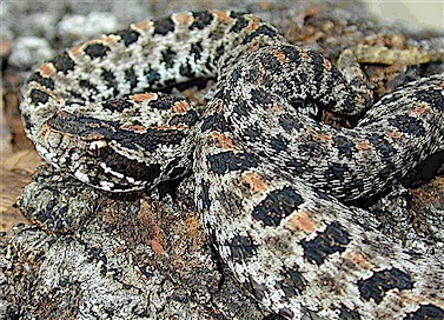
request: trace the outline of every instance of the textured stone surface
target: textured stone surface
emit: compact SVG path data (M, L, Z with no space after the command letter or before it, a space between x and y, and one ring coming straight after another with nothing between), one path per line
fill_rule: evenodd
M23 319L57 319L71 317L81 319L170 319L209 319L213 317L245 319L250 318L264 318L264 313L230 280L226 280L209 243L205 240L197 214L194 210L189 197L191 185L184 180L177 193L185 196L178 201L173 201L170 194L156 191L149 195L126 195L119 197L98 192L72 179L56 174L48 167L42 167L35 176L33 183L26 187L19 204L25 215L34 226L17 226L0 239L0 300L4 308L0 310L0 315L9 319L19 316Z
M50 59L54 54L47 40L43 38L33 37L21 37L16 40L13 47L12 52L8 60L11 65L21 67L30 67L34 65L43 60Z

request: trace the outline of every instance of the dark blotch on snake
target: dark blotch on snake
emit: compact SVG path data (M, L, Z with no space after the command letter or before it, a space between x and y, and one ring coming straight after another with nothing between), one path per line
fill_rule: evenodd
M91 95L98 95L99 93L97 87L88 80L86 79L81 79L79 82L79 86L84 89L87 89L91 101L93 101L96 99Z
M108 88L113 88L113 94L114 96L118 96L119 94L118 86L118 82L115 76L112 71L111 71L104 69L101 75L105 83Z
M161 35L165 35L170 32L173 32L175 29L175 25L171 18L169 17L165 17L167 18L163 18L155 20L154 21L154 35L158 34Z
M426 304L428 305L421 305L419 309L418 310L414 312L409 314L404 320L440 320L444 319L444 310L437 306L430 304Z
M292 269L294 270L288 270L283 276L284 279L278 282L286 297L286 298L290 298L297 295L301 294L305 289L306 287L305 280L302 275L297 269L297 268Z
M138 39L140 35L138 32L129 28L120 31L117 33L121 38L124 42L125 46L128 46L133 43L137 42Z
M274 137L270 138L270 145L272 149L276 152L279 152L287 150L287 144L285 139L281 137Z
M36 72L32 74L27 81L29 83L33 81L37 82L38 83L42 86L50 90L53 90L54 88L54 80L50 78L46 78L42 76L41 75L39 72Z
M102 107L105 109L112 111L112 112L121 111L125 109L133 107L133 103L127 100L123 99L114 99L112 100L108 100L102 103Z
M121 144L125 147L137 150L141 148L145 151L151 152L155 150L159 147L166 145L180 145L186 137L186 134L180 131L174 130L163 130L147 129L145 133L141 134L132 131L120 130L116 134L112 133L111 138Z
M414 98L420 100L418 101L423 101L431 105L435 108L439 109L442 113L444 110L444 96L442 93L442 88L436 87L436 89L434 90L429 90L425 92L416 92Z
M151 100L148 102L148 106L155 109L164 110L168 110L172 108L176 102L185 101L185 103L189 104L189 101L185 99L171 95L167 95L162 93L157 93L158 97L157 99Z
M345 159L349 158L357 151L355 147L356 147L356 144L350 141L350 140L340 136L339 136L335 139L335 143L338 147L338 158L345 158Z
M384 296L388 291L396 288L400 291L404 290L408 290L412 289L414 284L408 274L396 268L391 268L391 269L375 272L370 278L363 280L359 280L357 283L361 296L366 300L372 299L378 304L382 301Z
M259 166L259 159L255 155L241 152L235 153L232 151L228 151L224 152L207 156L207 160L209 161L212 172L219 174L224 174L228 172L235 171L244 171L250 168Z
M212 131L216 131L221 133L228 132L229 130L229 126L224 117L220 114L213 114L203 119L201 127L202 132Z
M191 44L190 52L193 57L194 57L194 61L197 63L201 58L201 55L203 51L203 48L201 44L197 42Z
M396 128L401 132L417 136L424 136L425 134L425 130L421 121L412 117L405 115L399 115L394 118L388 120L389 123Z
M338 222L334 222L327 226L325 232L321 232L313 239L308 241L304 239L300 242L304 250L304 257L311 263L315 263L320 266L328 256L333 254L337 252L341 253L345 251L347 245L350 241L350 235Z
M339 181L342 186L345 181L350 170L345 164L331 162L329 168L325 171L324 175L326 180L331 182L335 182Z
M211 56L208 56L206 61L205 64L206 69L210 72L213 72L214 68L213 60L212 60Z
M209 185L206 183L202 183L201 186L201 190L200 197L202 204L203 208L207 210L210 208L211 202L209 198Z
M266 291L267 288L262 284L261 284L256 281L250 276L249 279L249 281L245 283L248 285L250 291L254 296L256 299L261 300L265 297Z
M265 35L273 38L277 34L275 30L267 26L263 25L263 26L258 27L254 32L245 37L244 41L243 39L243 44L246 44L250 42L255 38L261 35Z
M260 129L252 127L248 128L246 128L244 132L245 136L246 137L249 139L245 139L251 142L254 141L261 141L261 137L262 137Z
M293 66L294 66L293 62L299 62L300 58L300 53L298 49L297 49L293 46L283 45L285 46L280 46L280 51L285 55L287 59L291 60Z
M147 165L136 160L132 160L125 157L107 148L107 153L103 157L102 161L106 164L106 166L114 171L118 172L122 174L126 177L131 177L138 181L154 182L160 175L161 173L160 164L153 164ZM108 173L104 172L105 176Z
M174 63L177 53L170 48L169 47L167 48L161 52L162 57L161 62L163 62L165 64L165 68L168 69L172 68L174 65Z
M150 68L146 68L148 69L144 70L144 75L145 75L147 80L150 85L152 85L158 82L159 81L161 76L160 75L156 70Z
M107 85L113 82L116 82L116 77L113 73L113 72L109 70L103 69L102 76L105 82L107 82Z
M170 120L168 124L173 126L176 125L180 124L184 124L190 127L192 126L196 123L198 119L198 115L196 111L195 110L191 110L187 112L188 113L178 115L174 115Z
M314 77L313 75L313 80L317 82L321 82L321 78L325 70L324 65L324 60L323 56L319 53L315 51L309 50L307 53L309 57L310 57L312 61L310 65L313 71Z
M127 148L135 150L142 150L146 152L152 152L161 146L168 145L179 145L187 135L183 132L175 130L159 130L147 128L145 133L140 133L120 128L121 124L117 121L105 121L87 117L80 117L64 112L59 112L47 121L49 125L59 131L78 135L82 137L88 137L92 135L98 134L102 135L104 139L115 142Z
M252 242L250 238L244 236L238 235L234 237L233 237L228 245L231 251L231 255L234 260L241 261L246 259L252 256L256 253L256 247Z
M132 68L124 71L125 73L125 79L130 85L130 91L132 92L135 87L136 89L138 81L135 73Z
M107 55L107 53L110 49L106 46L102 44L98 43L94 43L87 46L84 51L91 59L100 58L101 58Z
M245 18L241 17L237 19L236 22L230 30L230 32L238 33L247 26L248 26L248 22Z
M189 78L194 78L195 76L195 72L193 71L191 66L188 60L187 60L185 64L181 64L179 69L179 73L183 76Z
M298 159L294 158L294 159L287 160L285 164L286 166L292 174L294 174L298 176L304 174L308 174L312 172L313 170L312 168L308 167L309 161L307 160Z
M260 88L256 88L258 89L252 89L251 92L251 98L255 105L264 107L269 106L271 105L273 101L272 100L267 92Z
M70 71L74 70L75 64L75 63L70 57L67 52L64 52L64 53L57 56L51 61L54 66L58 72L62 72L62 73L66 74Z
M339 319L342 320L361 320L361 318L358 312L355 311L350 309L343 305L342 304L340 308Z
M287 318L293 318L294 314L293 313L289 308L281 308L280 310L279 308L278 314Z
M216 54L214 58L215 62L216 61L223 55L225 51L225 47L222 45L220 45L220 46L216 48Z
M248 104L244 101L235 101L237 102L233 102L233 112L237 114L242 116L249 117L249 116L251 113L252 108L250 104Z
M247 12L237 11L231 11L229 15L232 18L238 18L244 15L245 15L249 14Z
M192 24L189 28L190 28L190 30L196 29L200 29L201 30L205 27L209 25L214 18L210 12L205 10L204 11L200 11L192 12L192 14L194 18L194 20Z
M31 100L33 104L37 105L40 103L44 104L48 102L50 96L46 93L45 92L38 89L33 89L30 94Z
M290 187L286 187L281 190L277 190L272 192L253 209L252 215L255 220L262 221L265 226L270 226L275 227L279 225L282 219L289 215L295 210L297 210L299 205L303 203L303 198Z
M372 148L378 152L380 156L384 159L392 158L396 151L393 147L382 134L373 134L372 136L368 137L368 141L371 145L372 143Z

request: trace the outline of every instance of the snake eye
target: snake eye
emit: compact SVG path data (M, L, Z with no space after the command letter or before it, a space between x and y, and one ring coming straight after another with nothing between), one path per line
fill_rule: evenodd
M88 152L93 156L97 157L102 156L105 152L107 146L107 142L104 140L95 140L90 143Z

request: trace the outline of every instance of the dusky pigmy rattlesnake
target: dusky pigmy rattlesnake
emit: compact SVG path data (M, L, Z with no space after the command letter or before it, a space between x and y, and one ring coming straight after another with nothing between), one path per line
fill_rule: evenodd
M70 173L85 183L107 191L124 192L143 189L193 171L196 184L195 200L207 232L222 258L239 282L266 307L288 319L300 319L302 306L328 319L403 319L442 319L444 312L444 268L442 255L417 255L407 252L364 221L343 203L380 192L432 153L443 149L444 74L437 74L405 85L372 105L372 92L368 90L362 73L341 72L319 53L290 45L272 26L252 15L216 10L174 14L166 18L134 24L127 29L79 45L42 64L29 78L21 108L27 132L41 156L54 166ZM153 91L193 79L210 77L218 79L202 114L186 99ZM353 129L331 127L316 121L322 108L341 114L357 115L369 109Z

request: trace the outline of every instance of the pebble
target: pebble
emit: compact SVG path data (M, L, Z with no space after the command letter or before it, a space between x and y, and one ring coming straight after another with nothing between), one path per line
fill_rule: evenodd
M13 45L12 52L8 60L9 64L23 69L29 68L47 59L51 58L54 54L54 52L51 48L49 43L46 39L32 36L24 36L17 39Z
M87 39L100 34L113 32L121 27L115 16L109 13L101 12L92 12L85 16L79 15L67 15L57 24L57 31L59 38L68 43Z

